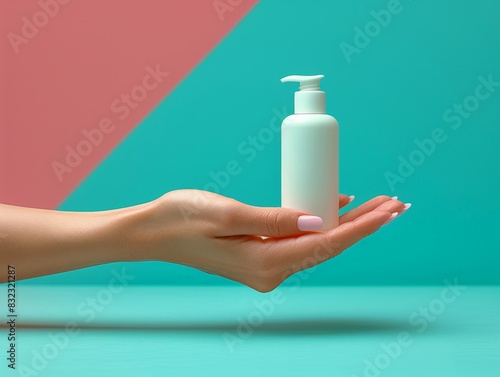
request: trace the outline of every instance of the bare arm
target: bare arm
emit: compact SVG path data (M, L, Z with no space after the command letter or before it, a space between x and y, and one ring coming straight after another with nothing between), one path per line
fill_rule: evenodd
M7 271L6 264L16 267L17 278L21 279L51 274L120 260L121 258L116 242L113 238L118 217L123 214L124 210L97 212L67 212L19 207L0 204L0 282L6 282Z

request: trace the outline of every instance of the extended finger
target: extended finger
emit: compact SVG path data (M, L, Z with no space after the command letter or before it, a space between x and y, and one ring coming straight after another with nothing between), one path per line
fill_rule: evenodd
M307 234L297 238L292 239L274 240L269 240L267 253L270 255L271 263L281 265L285 275L290 275L296 272L316 265L338 255L347 248L376 231L387 221L395 216L392 212L385 210L376 210L376 209L362 215L353 221L345 223L330 231L322 233Z
M353 201L355 197L352 195L353 196L348 196L343 194L339 194L339 208L342 208L347 205Z
M339 219L339 225L347 222L352 221L361 216L372 211L384 203L393 200L388 196L382 195L374 198L353 209L342 215Z

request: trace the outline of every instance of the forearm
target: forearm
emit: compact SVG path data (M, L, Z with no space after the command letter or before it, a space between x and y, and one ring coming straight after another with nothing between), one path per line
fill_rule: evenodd
M15 266L17 279L23 279L77 269L101 264L126 260L122 249L123 229L119 226L132 212L137 211L139 206L121 210L94 212L66 212L18 207L0 204L0 282L7 282L7 266Z

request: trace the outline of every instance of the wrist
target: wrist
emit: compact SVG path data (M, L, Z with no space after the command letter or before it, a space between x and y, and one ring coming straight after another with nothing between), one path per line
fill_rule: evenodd
M163 260L161 252L167 250L160 250L159 244L167 237L168 231L168 226L164 221L160 221L156 201L150 202L109 212L109 222L107 226L106 237L110 247L112 257L116 262L120 261L129 262L142 261Z

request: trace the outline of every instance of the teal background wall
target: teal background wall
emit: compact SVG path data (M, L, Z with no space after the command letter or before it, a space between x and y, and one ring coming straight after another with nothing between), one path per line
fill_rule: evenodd
M362 241L340 256L316 268L303 284L440 284L446 278L456 278L463 284L498 284L500 263L498 234L500 205L499 192L500 86L500 3L491 0L426 2L403 0L362 2L328 1L261 1L188 77L168 96L59 207L64 210L97 210L128 206L153 199L172 189L214 187L210 173L223 170L229 161L237 160L243 170L224 187L218 186L220 193L253 205L280 206L280 133L264 131L293 111L293 85L282 85L278 79L289 74L324 74L323 87L327 94L327 110L339 120L341 131L341 192L357 196L353 206L380 194L396 195L414 205L409 212L373 236ZM135 284L234 284L230 281L184 267L161 263L127 264L127 271L136 275ZM30 283L104 283L109 281L112 264L33 280ZM378 23L373 13L389 8L398 12ZM262 147L259 152L248 144L248 137L257 137ZM352 45L358 50L347 58L340 46ZM356 27L373 36L360 41ZM487 79L497 83L481 88L476 88ZM427 153L418 151L423 142ZM440 142L424 141L433 137Z

